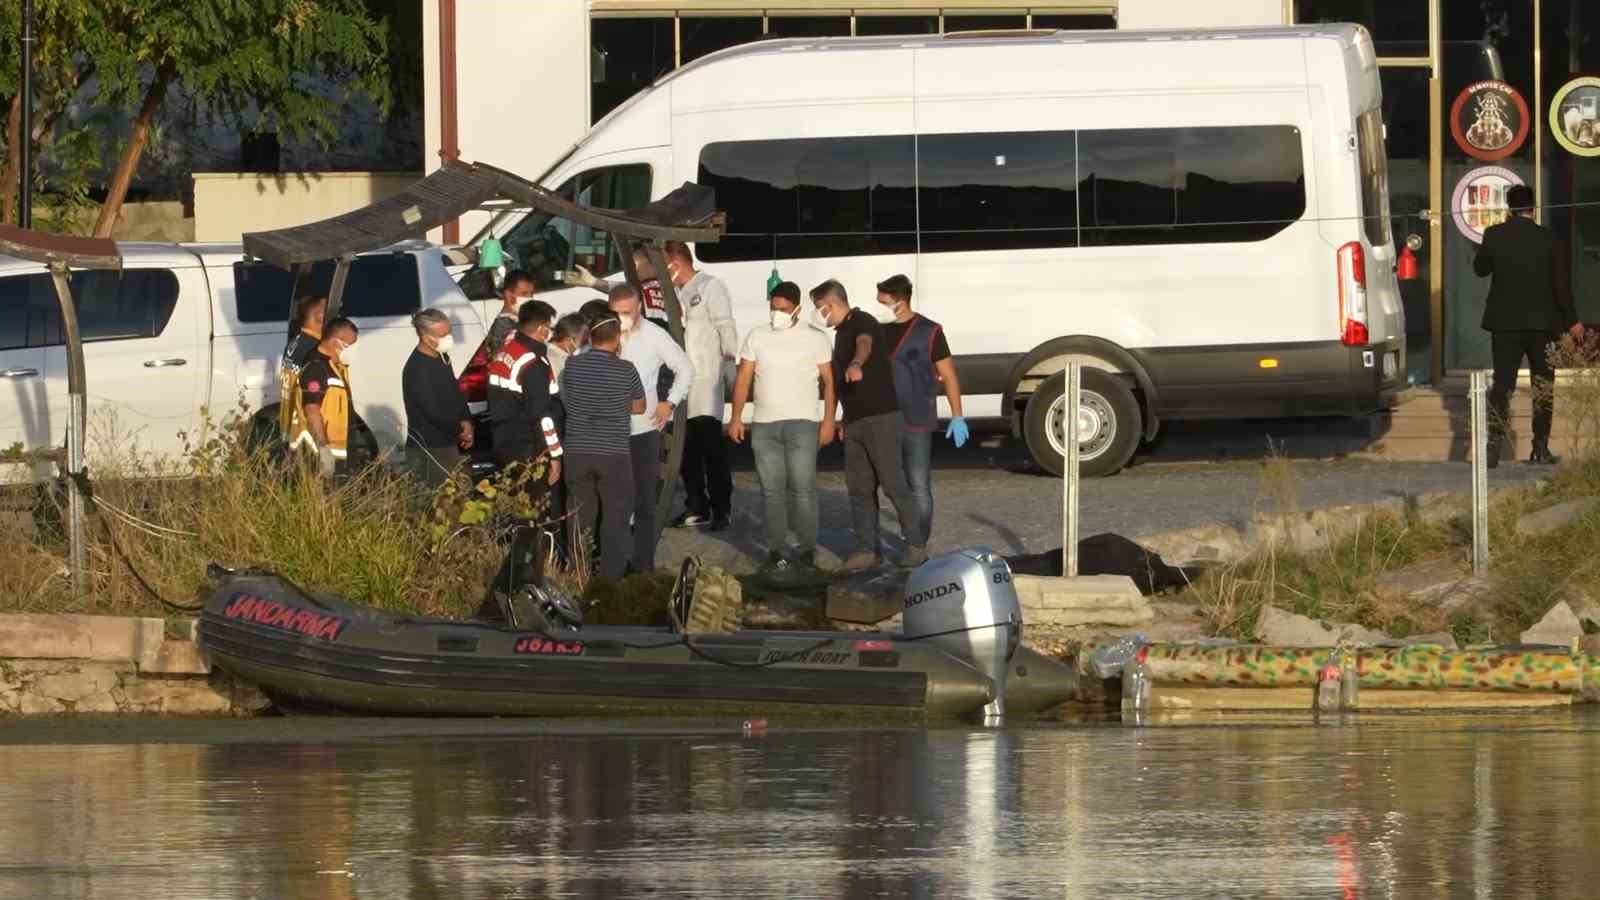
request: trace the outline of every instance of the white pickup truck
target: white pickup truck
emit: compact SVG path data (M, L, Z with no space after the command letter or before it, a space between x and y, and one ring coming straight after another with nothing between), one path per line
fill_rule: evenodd
M238 243L181 244L121 243L122 271L73 271L71 283L84 345L90 422L89 463L95 462L97 422L114 421L123 450L133 441L139 450L170 457L182 450L178 432L194 429L206 408L224 414L242 401L254 410L271 414L279 396L277 368L286 343L292 286L290 273L263 262L246 260ZM379 451L402 445L406 428L399 375L417 339L409 317L423 307L437 308L450 318L458 347L476 348L484 338L491 303L469 301L448 273L443 251L437 246L415 241L357 257L348 278L341 311L360 327L360 356L351 373L355 408ZM63 445L68 404L66 358L56 297L47 270L36 263L0 256L0 448L39 450ZM326 263L315 271L316 287L325 293L333 268ZM15 478L18 467L3 467L0 479Z

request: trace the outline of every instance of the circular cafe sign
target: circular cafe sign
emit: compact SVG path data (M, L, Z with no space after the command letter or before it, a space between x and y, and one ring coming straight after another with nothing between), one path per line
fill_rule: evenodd
M1458 229L1472 242L1481 243L1485 231L1490 227L1506 220L1509 216L1506 194L1511 186L1525 184L1516 173L1502 167L1488 166L1471 170L1459 181L1454 190L1451 203L1452 217Z
M1550 106L1550 123L1556 142L1573 154L1589 157L1600 156L1600 77L1579 77L1568 82L1556 92Z
M1468 156L1485 161L1496 161L1512 155L1521 147L1527 136L1530 125L1529 107L1518 91L1503 81L1479 81L1465 88L1452 105L1449 119L1452 133L1458 145Z

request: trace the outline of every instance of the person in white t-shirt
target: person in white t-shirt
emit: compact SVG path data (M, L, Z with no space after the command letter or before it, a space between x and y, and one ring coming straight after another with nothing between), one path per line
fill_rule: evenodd
M748 432L763 493L769 553L765 568L768 576L789 577L814 568L819 515L815 488L817 451L834 440L836 399L832 368L832 344L822 331L801 320L800 289L793 282L780 282L769 293L771 324L755 328L748 334L741 349L728 434L733 443L742 443L747 432L742 413L754 394L754 412ZM790 547L791 531L796 543Z

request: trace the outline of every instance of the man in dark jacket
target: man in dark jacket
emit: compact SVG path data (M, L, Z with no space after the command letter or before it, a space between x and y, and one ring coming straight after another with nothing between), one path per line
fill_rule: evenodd
M418 344L403 367L402 378L403 402L407 418L406 457L414 476L425 488L438 488L461 461L460 448L470 448L473 436L470 414L464 397L459 389L449 354L454 345L450 320L438 310L429 308L414 314L412 321L418 336Z
M1510 399L1523 358L1527 359L1533 391L1533 449L1530 463L1553 464L1559 460L1548 449L1553 416L1554 369L1549 357L1551 345L1565 330L1579 336L1583 332L1573 305L1565 265L1566 258L1552 232L1534 222L1534 199L1532 189L1518 184L1506 192L1511 218L1486 230L1473 267L1479 276L1493 276L1481 327L1491 333L1494 375L1490 396L1490 435L1486 464L1495 468L1504 449Z
M517 330L492 357L488 371L488 415L491 422L495 460L503 467L517 462L528 463L547 451L550 458L549 484L559 483L561 447L558 432L561 413L558 390L549 362L545 340L549 337L555 317L554 309L542 301L530 300L522 305L518 313Z

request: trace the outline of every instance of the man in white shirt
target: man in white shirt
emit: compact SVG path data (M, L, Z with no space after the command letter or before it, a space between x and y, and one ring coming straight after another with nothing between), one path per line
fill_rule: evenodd
M618 316L622 327L621 359L633 364L638 371L647 399L657 397L657 384L661 368L665 366L673 375L673 381L666 397L632 418L630 448L635 490L633 570L648 573L654 571L657 536L655 523L661 464L661 432L672 419L675 407L687 396L694 378L694 368L687 354L672 339L666 330L642 318L639 291L628 283L611 288L608 297L609 309Z
M705 272L696 270L691 250L683 242L667 241L663 247L668 278L676 288L684 323L685 348L697 374L687 396L687 422L681 469L686 493L685 511L669 523L675 527L709 527L714 531L726 530L731 519L732 481L729 447L723 433L722 420L726 398L724 367L733 364L739 347L730 294L724 282Z
M749 433L764 500L769 553L765 568L768 577L787 578L813 568L818 527L816 488L816 461L819 448L832 442L835 432L834 413L836 402L832 365L832 344L824 333L801 320L800 289L790 281L774 285L769 297L771 324L752 329L741 350L728 435L735 444L743 441L747 432L741 416L754 386L756 402ZM791 531L796 541L791 551L789 541Z

